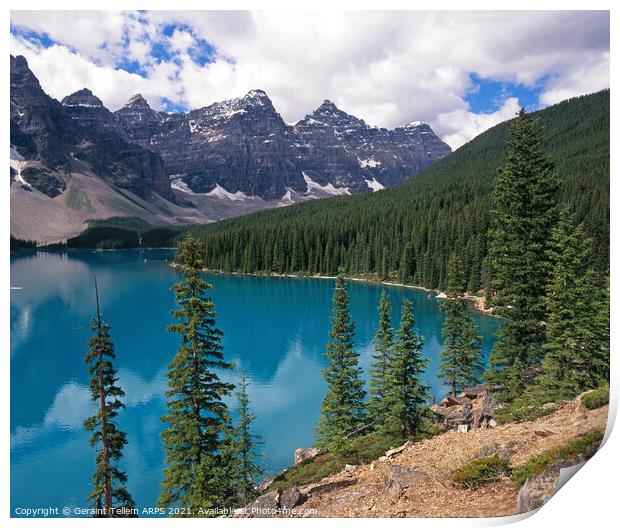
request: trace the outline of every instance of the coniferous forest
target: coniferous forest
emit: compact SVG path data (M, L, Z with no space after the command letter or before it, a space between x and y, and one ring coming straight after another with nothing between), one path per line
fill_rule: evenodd
M335 198L301 204L294 207L268 211L211 225L190 227L190 232L206 240L206 264L208 268L227 271L293 273L333 275L342 267L346 274L397 280L430 288L446 289L449 259L453 254L462 261L465 288L472 293L485 286L485 268L491 197L496 171L505 161L508 123L503 123L482 134L421 174L391 189L363 196ZM558 199L569 207L593 239L595 263L601 272L609 270L609 91L602 92L570 100L533 114L540 119L542 146L553 164L560 186Z

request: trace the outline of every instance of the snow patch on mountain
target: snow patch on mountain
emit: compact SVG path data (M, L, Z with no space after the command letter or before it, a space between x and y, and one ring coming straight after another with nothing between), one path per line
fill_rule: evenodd
M291 190L290 188L287 188L287 192L283 195L280 201L283 202L288 202L292 203L293 201L292 197Z
M371 180L365 179L365 181L369 188L374 192L385 189L385 188L381 183L376 180L376 177Z
M196 193L181 179L182 175L176 174L170 176L170 184L173 189L195 196L207 196L223 200L236 201L245 201L257 199L259 197L254 196L250 196L240 191L233 193L228 191L218 184L216 184L215 188L206 193Z
M351 193L348 188L337 188L331 183L326 184L328 185L323 186L311 179L306 173L302 171L302 174L307 185L307 189L306 193L310 194L314 191L319 191L333 196L340 195L350 195Z
M101 105L82 103L73 104L65 103L61 103L66 107L75 107L94 108L101 108Z
M233 201L240 201L253 200L258 197L248 195L240 191L233 193L228 192L228 191L218 184L216 184L215 188L205 195L208 196L215 197L221 199L227 199Z
M373 158L362 160L358 158L359 164L360 162L360 167L365 168L367 167L374 168L382 164L381 163L381 162L374 159Z
M10 167L16 171L15 177L15 181L19 183L28 188L31 188L31 185L22 177L21 172L27 163L24 158L17 150L13 145L10 145Z
M197 195L198 194L191 190L183 180L179 178L174 179L173 180L171 176L171 183L170 181L171 188L178 190L185 193L193 195Z

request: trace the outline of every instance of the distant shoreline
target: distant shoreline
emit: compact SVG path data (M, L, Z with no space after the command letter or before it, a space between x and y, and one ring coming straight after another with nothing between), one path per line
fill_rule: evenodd
M204 272L216 274L261 277L326 279L335 280L338 276L333 276L317 274L287 274L272 272L268 273L264 272L244 273L235 271L231 272L206 268L202 268ZM388 281L366 277L358 277L345 275L345 280L395 287L414 289L434 294L434 299L441 295L446 295L441 290L428 288L422 286ZM136 247L134 248L113 249L85 248L52 248L48 249L40 248L34 248L29 250L11 251L20 253L41 251L44 252L63 252L76 251L99 252L124 251L147 250L175 250L177 247ZM498 318L499 316L493 314L491 310L484 308L484 298L472 295L466 295L461 297L470 304L473 311L485 315ZM175 267L174 262L170 262L169 265Z
M232 272L203 268L203 272L215 274L262 277L289 278L331 279L334 280L338 277L318 274L285 274L273 272L269 273L263 272L246 273L240 272ZM396 287L414 289L434 294L432 298L437 298L441 299L445 298L445 293L440 290L428 288L422 286L388 281L364 277L357 277L345 275L345 280ZM484 308L484 297L470 295L466 295L461 297L471 305L472 310L483 315L499 318L499 315L493 314L490 309ZM175 268L175 264L171 261L170 265Z

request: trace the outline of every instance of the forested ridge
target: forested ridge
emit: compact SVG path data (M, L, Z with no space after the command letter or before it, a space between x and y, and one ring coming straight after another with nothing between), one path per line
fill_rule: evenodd
M452 254L462 259L467 289L473 291L482 286L491 193L496 170L505 160L507 123L503 123L484 133L419 175L393 188L373 194L308 202L297 206L263 212L210 225L190 227L193 233L206 239L208 268L230 271L255 272L296 272L335 274L340 266L350 275L375 275L379 278L391 278L432 288L444 288L446 284L448 261ZM561 200L570 204L579 221L583 221L596 243L596 259L602 271L608 269L609 223L609 90L572 99L536 113L543 128L544 148L549 153L561 182Z
M142 246L171 246L181 234L189 232L206 241L206 266L211 269L246 272L300 273L334 275L341 267L347 275L374 277L442 289L446 287L448 262L452 255L462 260L466 289L474 292L483 286L491 193L497 168L504 163L508 121L490 129L420 174L393 188L360 196L331 198L253 214L212 224L187 226L179 228L159 227L142 230ZM561 183L561 201L569 204L578 221L582 221L595 242L595 258L600 271L607 272L609 264L609 89L597 93L572 99L534 113L543 128L543 147L550 156ZM86 233L68 243L70 247L79 247ZM97 234L91 232L88 241L98 240Z

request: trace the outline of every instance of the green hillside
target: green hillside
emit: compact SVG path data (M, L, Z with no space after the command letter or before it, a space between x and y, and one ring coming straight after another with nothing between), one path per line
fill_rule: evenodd
M189 231L207 240L207 267L228 271L326 274L333 275L342 266L349 275L389 278L433 288L441 288L445 285L448 257L454 252L463 259L469 291L477 290L483 283L490 196L497 167L503 164L508 123L502 123L487 131L422 173L391 189L359 196L330 198L258 213L207 225L185 226L180 232ZM596 240L597 262L603 272L609 268L609 89L598 93L569 100L536 113L544 129L545 147L562 182L562 199L568 202ZM144 236L153 245L170 246L176 230L169 229Z
M267 211L210 225L190 227L194 233L207 238L207 267L223 270L293 272L332 274L342 265L348 274L372 274L382 278L390 277L433 288L444 286L449 255L455 251L465 263L469 290L477 289L481 284L491 190L496 169L503 163L508 124L503 123L482 134L421 174L393 188L373 194L308 202L294 207ZM563 183L562 198L568 202L596 239L598 263L602 269L608 269L609 225L609 90L591 95L575 98L538 112L545 135L545 146Z

